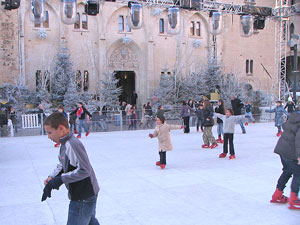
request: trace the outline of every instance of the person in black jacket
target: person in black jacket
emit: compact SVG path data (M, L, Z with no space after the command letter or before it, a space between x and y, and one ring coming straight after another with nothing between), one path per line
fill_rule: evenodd
M298 195L300 184L300 106L298 106L296 111L291 114L288 121L283 125L283 132L277 143L275 148L274 153L279 154L283 168L282 174L279 178L277 183L276 190L272 196L271 203L287 203L289 200L290 209L300 209L300 200L298 199ZM283 195L283 191L290 177L294 176L291 183L291 193L289 199Z
M203 124L204 128L203 135L203 139L204 145L203 143L202 148L210 148L212 149L218 146L218 145L212 133L212 128L214 124L213 113L214 115L213 108L209 100L205 100L204 102L203 117ZM212 144L210 147L210 143Z
M233 109L234 115L241 115L241 110L244 106L245 105L241 102L242 101L234 96L232 96L231 99L232 111ZM242 120L241 120L239 121L238 121L241 127L242 131L243 134L247 133L245 128Z
M293 102L291 96L290 98L289 96L288 101L285 106L284 109L288 108L287 109L288 115L288 118L290 114L294 111L295 111L295 104Z
M217 122L218 126L217 129L218 135L218 139L216 141L219 143L223 143L224 141L222 139L222 134L224 137L223 126L223 121L219 118L217 118ZM218 105L215 109L215 112L220 114L225 115L225 110L224 101L221 99L218 100Z
M87 136L91 133L89 131L84 124L85 118L86 118L86 114L92 118L92 116L85 107L84 107L82 102L78 102L78 106L74 111L69 114L71 115L76 114L79 120L79 132L77 138L81 138L81 134L82 128L83 127L86 133L86 137Z
M196 109L197 121L196 128L197 132L199 132L199 128L200 126L202 133L203 131L203 111L204 107L202 103L201 104L200 103Z
M68 196L70 200L68 214L68 218L67 225L81 225L85 224L96 225L100 225L96 217L96 209L97 199L100 188L94 171L88 157L87 152L83 144L76 138L70 130L67 118L61 113L56 112L47 117L44 123L44 126L50 139L56 143L61 143L61 146L58 157L59 161L55 169L44 181L45 188L44 186L41 202L45 201L47 198L51 198L53 189L59 190L60 186L64 184L68 191Z

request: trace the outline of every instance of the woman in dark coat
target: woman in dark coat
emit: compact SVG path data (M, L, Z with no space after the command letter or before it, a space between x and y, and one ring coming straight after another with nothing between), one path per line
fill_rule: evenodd
M189 123L190 115L191 107L188 105L187 105L185 101L182 101L181 117L183 118L184 126L184 133L189 133L190 131Z
M300 184L300 106L298 106L296 111L291 114L288 121L283 125L283 132L276 145L274 152L280 156L281 162L283 167L281 176L279 178L277 183L276 190L273 195L271 202L274 203L287 203L289 200L290 209L300 209L300 200L298 199L298 195ZM287 183L292 175L293 177L291 184L291 193L289 199L283 195L283 191Z

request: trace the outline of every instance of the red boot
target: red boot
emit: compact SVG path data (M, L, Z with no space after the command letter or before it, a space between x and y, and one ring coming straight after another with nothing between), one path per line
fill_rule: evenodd
M210 148L213 149L217 147L219 145L216 143L214 144L212 144Z
M203 143L202 148L210 148L210 146L205 144L204 145Z
M87 132L86 135L87 136L91 133L89 132Z
M245 123L245 126L248 126L248 123Z
M81 137L81 135L77 135L77 138L80 139Z
M156 166L160 166L161 165L159 160L158 162L157 160L156 165Z
M76 130L74 130L74 134L78 134L78 131Z
M219 135L218 139L216 139L217 144L218 143L221 143L222 139Z
M160 164L160 168L163 169L165 169L166 165L162 164Z
M229 158L229 160L233 160L236 159L235 155L230 155Z
M289 209L300 209L300 201L297 195L297 193L291 192L291 194L289 200L289 205L290 205Z
M227 153L221 153L219 156L219 158L225 158L227 155Z
M283 195L283 191L280 191L277 187L276 190L272 196L272 200L269 201L272 203L287 203L289 201L288 197L287 197Z

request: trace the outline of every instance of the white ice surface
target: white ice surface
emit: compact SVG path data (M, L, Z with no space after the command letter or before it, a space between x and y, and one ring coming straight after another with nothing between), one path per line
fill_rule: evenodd
M182 130L172 131L171 134L174 150L167 153L167 168L162 170L154 164L158 159L157 139L150 139L147 134L153 130L98 133L92 133L87 138L83 135L82 141L87 150L101 188L97 205L97 217L102 225L300 225L300 211L289 210L287 204L271 204L270 199L281 171L281 165L278 155L274 154L273 150L278 139L275 135L276 129L272 123L265 123L246 126L247 134L243 134L237 124L234 140L237 160L219 159L218 155L222 150L222 145L213 150L201 149L202 142L202 133L196 133L194 126L190 134L184 134ZM68 204L67 192L64 186L58 191L54 190L51 199L41 203L43 181L55 167L57 162L58 148L54 148L52 142L45 136L34 137L0 138L0 225L65 225L67 220ZM289 196L290 190L290 182L284 193ZM213 130L216 137L216 126Z

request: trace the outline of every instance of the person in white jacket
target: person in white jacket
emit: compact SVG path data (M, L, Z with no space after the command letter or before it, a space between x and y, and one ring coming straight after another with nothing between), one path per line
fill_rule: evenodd
M224 158L227 156L228 150L228 143L229 141L230 154L229 159L236 159L235 154L233 142L234 134L235 130L235 126L238 121L243 119L244 117L245 119L245 115L233 116L233 112L232 109L227 109L225 115L220 114L218 113L214 113L214 115L222 120L223 122L224 140L223 151L224 152L219 155L219 158Z

